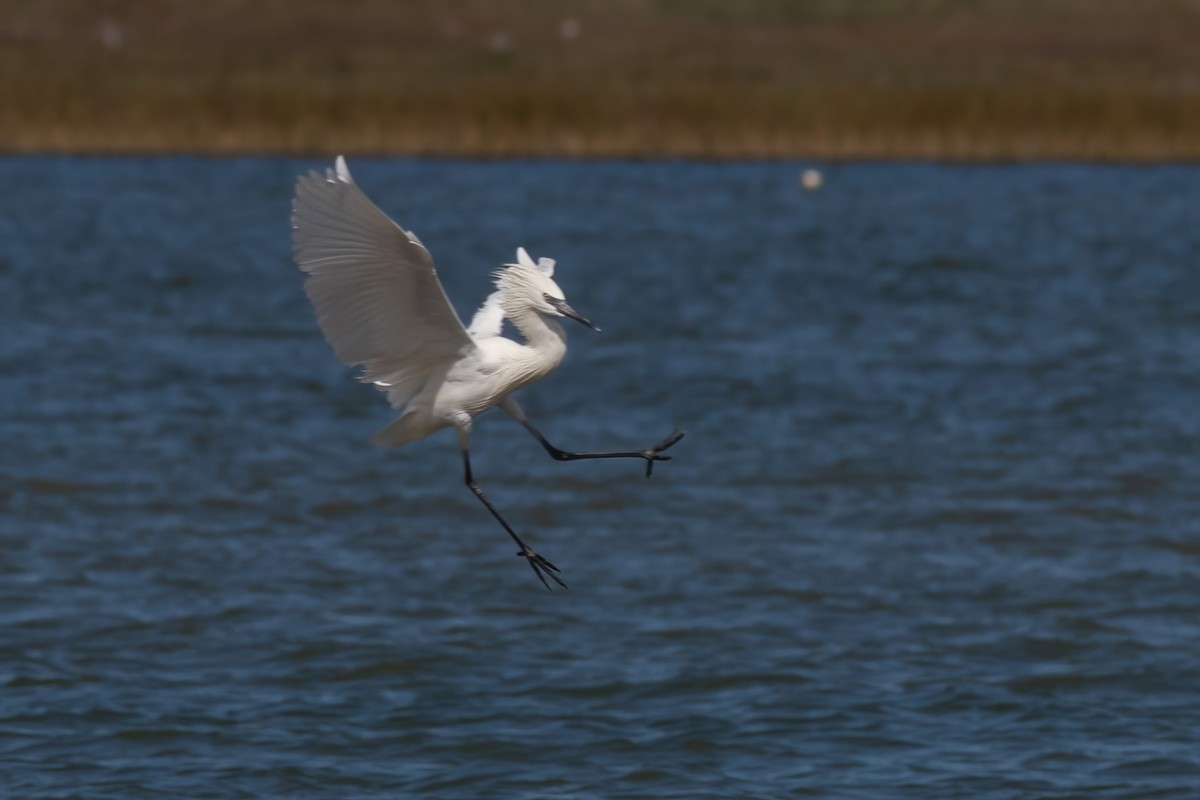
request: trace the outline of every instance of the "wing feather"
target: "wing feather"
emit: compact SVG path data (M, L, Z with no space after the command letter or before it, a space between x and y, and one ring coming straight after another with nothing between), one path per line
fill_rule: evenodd
M296 263L308 276L304 288L314 306L321 329L338 358L347 365L364 365L363 380L375 380L403 370L408 384L421 384L420 376L431 374L475 347L443 290L431 256L418 239L388 218L354 183L340 155L334 168L323 175L313 172L298 179L293 207L293 244Z

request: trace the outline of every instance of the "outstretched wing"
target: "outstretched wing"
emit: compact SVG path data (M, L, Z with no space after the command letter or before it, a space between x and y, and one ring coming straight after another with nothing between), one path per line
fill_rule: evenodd
M354 183L342 157L338 157L335 168L323 176L314 171L298 179L293 207L293 246L297 265L309 275L304 287L314 306L321 329L339 359L347 365L364 365L363 380L374 381L404 373L408 382L420 379L475 347L438 280L432 258L420 241L386 216Z

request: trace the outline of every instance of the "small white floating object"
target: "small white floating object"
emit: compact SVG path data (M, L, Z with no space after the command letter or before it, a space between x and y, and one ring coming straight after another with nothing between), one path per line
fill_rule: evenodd
M125 32L121 25L118 21L111 19L105 19L100 22L97 30L98 36L101 43L106 49L113 50L121 48L125 42Z
M823 185L823 178L822 174L819 170L810 168L805 170L802 174L800 182L802 187L807 190L812 191L818 190Z
M504 31L497 31L492 36L489 43L491 52L495 54L504 54L510 52L512 45L512 41L508 33Z

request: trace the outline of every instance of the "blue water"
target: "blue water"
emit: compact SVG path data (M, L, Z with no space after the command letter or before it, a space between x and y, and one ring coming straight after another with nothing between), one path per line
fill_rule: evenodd
M351 160L360 184L429 246L464 316L489 292L489 273L520 245L557 259L567 298L605 332L573 327L567 363L520 397L531 418L562 448L647 447L681 421L690 434L647 481L638 462L552 462L526 433L497 411L478 419L472 449L478 481L533 546L561 567L573 591L549 595L461 480L458 450L448 431L395 452L371 449L366 438L392 418L381 395L352 379L323 343L289 254L288 206L293 179L316 161L0 158L0 796L18 798L785 798L1196 798L1200 780L1200 167L833 165L819 193L798 188L799 164L592 163Z

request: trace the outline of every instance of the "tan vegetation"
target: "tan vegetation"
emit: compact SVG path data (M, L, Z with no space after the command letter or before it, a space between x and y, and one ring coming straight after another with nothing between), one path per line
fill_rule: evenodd
M1196 0L595 0L363 0L341 3L306 0L0 0L0 150L11 152L384 153L482 155L1192 159L1200 157L1200 5Z

